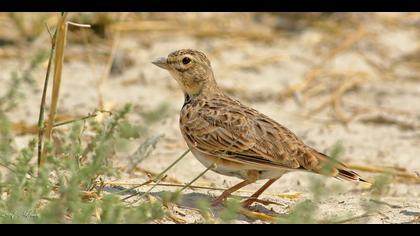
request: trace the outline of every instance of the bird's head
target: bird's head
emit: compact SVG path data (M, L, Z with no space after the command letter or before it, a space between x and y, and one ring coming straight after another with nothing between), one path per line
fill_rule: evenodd
M204 53L196 50L188 49L182 49L170 53L167 57L163 57L159 58L152 62L155 65L168 71L172 76L180 85L184 93L190 96L194 96L200 94L205 89L215 89L217 88L210 62Z

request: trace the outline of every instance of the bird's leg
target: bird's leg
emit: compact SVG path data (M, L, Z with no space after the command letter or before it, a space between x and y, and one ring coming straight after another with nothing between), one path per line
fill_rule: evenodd
M258 201L258 197L271 185L277 180L280 178L278 176L277 178L273 178L269 180L259 189L251 196L246 200L241 203L242 207L248 207L253 203Z
M248 177L247 179L243 181L224 191L219 197L212 201L212 206L214 206L218 205L226 200L227 196L228 197L234 192L246 186L255 182L258 178L258 172L254 171L248 171Z

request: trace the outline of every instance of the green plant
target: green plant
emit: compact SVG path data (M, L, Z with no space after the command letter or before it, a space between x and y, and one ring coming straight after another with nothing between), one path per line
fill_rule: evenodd
M49 152L48 161L39 169L37 177L34 175L36 167L34 163L36 141L34 140L25 148L18 153L15 153L16 157L5 164L9 169L7 175L1 178L1 184L2 200L0 204L0 211L4 217L0 217L0 223L119 223L123 222L138 223L144 223L163 216L162 204L158 203L143 202L137 206L130 206L121 201L121 195L103 192L100 186L99 176L112 176L116 174L112 167L113 147L112 143L118 138L130 138L119 133L121 126L127 123L126 116L130 109L131 105L126 105L103 123L92 121L88 125L94 129L96 134L92 141L94 147L86 153L88 158L83 162L78 161L85 147L90 145L82 141L86 124L82 121L74 122L69 133L64 135L65 141L58 152L56 145L47 145ZM0 120L0 127L4 127L1 140L10 134L4 121ZM9 147L2 142L2 146ZM8 149L2 148L2 152Z
M226 208L222 210L219 216L223 223L231 223L236 217L241 207L240 202L240 200L233 198L232 199L228 199L226 202Z

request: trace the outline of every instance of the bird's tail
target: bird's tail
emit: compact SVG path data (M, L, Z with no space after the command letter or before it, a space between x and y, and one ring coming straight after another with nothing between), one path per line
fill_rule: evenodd
M338 172L334 177L341 180L346 180L350 181L363 182L367 183L369 182L363 179L355 172L346 168L346 169L339 167L336 168ZM340 164L343 165L345 164Z
M313 150L315 155L318 159L321 167L316 170L313 170L320 174L329 175L341 180L351 181L356 182L362 182L369 183L369 182L363 179L359 174L354 171L350 169L344 164L322 153L318 152L315 150Z

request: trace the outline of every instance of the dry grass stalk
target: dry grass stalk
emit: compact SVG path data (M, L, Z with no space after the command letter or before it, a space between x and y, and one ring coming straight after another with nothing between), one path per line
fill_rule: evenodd
M363 26L359 26L358 30L356 31L348 37L344 38L346 39L336 47L330 50L330 52L320 60L320 62L308 71L303 81L299 83L290 86L284 91L280 95L281 98L287 97L297 93L302 93L309 88L313 81L318 78L320 74L324 71L324 67L334 58L341 53L349 49L359 41L366 36L367 32Z
M329 106L332 106L336 119L341 122L345 124L349 123L355 116L355 115L348 116L344 114L342 106L342 98L346 92L356 87L365 81L365 77L356 77L341 81L341 83L329 97L317 107L308 112L307 116L310 116L312 114L316 114L320 112Z
M94 199L97 200L101 199L101 195L100 197L96 191L82 191L81 193L80 191L81 198L84 200L90 200Z
M107 111L98 111L92 114L89 114L83 117L75 117L69 114L57 114L55 118L56 122L54 125L54 128L58 128L57 127L66 125L77 121L81 121L96 117L97 116L101 113L111 113ZM39 133L39 125L35 124L29 124L22 122L12 123L12 132L16 135L32 134L36 134Z
M19 55L18 54L13 48L13 50L5 48L0 48L0 58L4 59L15 58Z
M43 148L44 144L51 141L52 132L54 127L65 124L73 122L73 121L63 123L58 125L55 123L56 119L59 95L61 83L64 58L64 53L67 35L67 31L69 22L66 21L69 13L62 13L58 20L57 27L56 31L52 37L52 46L50 58L48 66L47 71L41 103L40 110L40 114L38 122L39 133L38 135L39 139L38 148L38 166L42 166L48 153L47 154L47 149ZM52 58L54 58L54 65L53 80L51 102L50 110L48 119L44 128L44 111L46 92L48 84L48 80L52 62ZM77 24L72 22L69 24L75 25L81 27L90 27L87 25Z
M275 55L273 56L268 56L258 57L256 56L251 58L250 60L242 62L237 64L233 64L227 65L227 68L233 70L256 68L260 66L264 66L277 63L283 61L291 59L288 56L284 55Z
M32 134L37 134L39 130L38 126L36 125L27 124L23 122L17 122L19 123L14 123L12 126L12 130L15 135Z
M392 66L393 68L392 64L390 65L384 65L374 61L374 60L366 55L366 53L359 49L360 50L356 50L356 51L366 63L368 65L374 70L379 77L385 80L392 80L397 78L397 77L394 72Z
M420 129L420 123L419 119L420 115L416 112L397 109L394 108L369 106L357 104L347 104L354 113L359 115L355 118L359 121L366 123L370 123L388 125L395 125L402 129L407 130L413 130Z
M54 33L50 58L49 64L47 69L47 73L45 81L40 110L40 115L38 123L39 130L38 141L38 167L42 166L45 161L45 158L47 154L46 149L43 148L44 144L43 136L46 136L46 141L50 141L52 133L53 126L55 119L61 80L61 74L64 55L65 40L66 32L66 26L65 22L68 14L67 13L63 13L58 20L56 32ZM48 79L50 71L53 51L54 51L54 76L52 93L50 113L49 114L49 118L45 128L45 135L44 133L43 118L45 102L46 92L48 84Z
M253 219L260 220L272 223L276 223L278 222L278 218L276 216L272 216L264 213L252 211L247 209L241 208L240 208L238 212L239 213L248 217L249 218Z
M245 30L234 27L229 27L218 25L221 23L214 20L198 21L185 21L173 22L158 20L142 21L118 22L111 25L111 29L117 32L152 32L167 31L191 35L197 37L206 37L204 38L216 37L243 38L249 40L253 40L267 42L271 42L276 38L272 28L261 28L261 26L250 26Z
M368 33L362 25L357 30L336 47L331 50L320 62L307 72L305 79L301 82L290 86L285 91L280 94L280 97L283 98L292 95L301 95L297 97L303 97L305 101L311 97L326 91L327 86L326 81L317 81L321 77L331 79L335 76L341 79L339 84L329 96L317 107L308 112L306 116L320 112L331 105L334 112L335 118L341 123L346 124L353 120L356 114L346 115L343 108L342 97L349 91L366 81L368 77L363 73L358 72L350 73L351 77L347 78L348 74L343 75L327 71L324 69L328 62L344 51L348 50L368 34Z
M179 29L179 25L174 22L164 21L155 20L149 21L145 20L143 21L142 21L119 22L115 23L110 26L111 31L118 32L143 32L154 31L152 32L161 31L171 31Z
M117 182L104 182L105 185L114 186L136 186L133 188L137 188L146 185L153 185L167 187L173 187L190 188L194 190L197 189L211 190L218 191L224 191L228 189L226 188L214 187L206 185L198 184L200 185L192 185L168 183L152 183L152 181L147 181L146 183L138 184L139 183ZM301 192L290 192L277 194L273 193L265 192L261 194L263 195L275 197L279 197L285 199L292 200L296 200L300 199L303 193ZM241 189L236 192L247 193L251 194L255 192L255 191L243 190ZM131 187L130 190L132 189Z
M196 181L200 178L206 173L214 167L216 166L216 162L220 159L217 159L214 163L209 166L202 172L198 175L192 180L187 184L177 191L180 193L185 190L185 189L189 187Z
M373 214L363 213L365 214L363 214L346 219L341 220L337 221L332 221L332 222L329 220L325 221L321 221L317 223L324 224L345 224L353 221L358 220L365 218L367 218L373 216Z
M396 177L402 178L420 183L420 177L414 173L410 173L408 172L404 169L392 167L372 166L365 165L351 164L346 164L350 169L362 171L367 172L375 173L388 174L392 175Z
M136 166L134 169L135 170L145 174L150 177L155 178L159 175L159 173L149 170ZM168 182L173 183L179 184L182 182L177 179L173 177L169 176L166 176L164 180Z
M142 198L148 195L166 176L165 174L174 166L186 156L190 151L190 149L188 149L179 157L164 170L157 176L154 178L143 183L133 187L127 190L133 190L141 186L154 182L152 187L148 189L145 193L142 194L140 198ZM139 194L136 194L138 193L134 194L133 194L123 199L124 201L129 199Z

